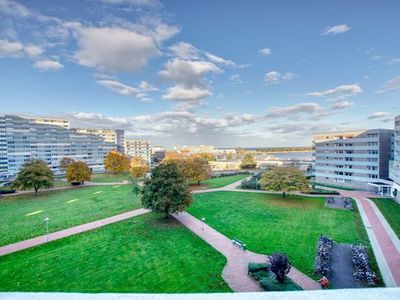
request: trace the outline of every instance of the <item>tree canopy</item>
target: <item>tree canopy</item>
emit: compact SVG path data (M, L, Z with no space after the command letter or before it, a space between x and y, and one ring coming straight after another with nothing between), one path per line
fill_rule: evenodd
M76 161L72 158L68 157L64 157L60 160L59 164L59 168L62 172L66 172L68 167L71 163L75 162Z
M129 171L130 167L130 162L129 157L125 155L117 152L118 151L110 151L104 160L104 167L106 171L112 173L116 174Z
M67 169L66 175L68 182L79 182L82 184L86 181L90 181L91 177L91 171L87 163L81 161L77 161L70 164Z
M304 175L302 171L294 167L276 167L264 173L259 181L261 188L267 190L271 191L282 192L285 197L285 192L295 191L306 192L310 190L309 183L306 176Z
M144 207L150 209L155 212L162 213L167 217L171 213L181 212L186 210L186 209L192 202L192 196L185 177L176 164L167 163L162 163L153 169L151 175L151 179L146 179L143 187L141 200Z
M143 159L140 157L136 157L138 156L131 158L130 167L131 165L130 171L131 175L133 178L137 178L144 177L148 171L149 169L148 163Z
M253 155L249 154L245 154L241 162L241 169L252 169L256 168L256 163L254 159Z
M28 161L24 163L18 174L16 179L13 185L17 188L23 190L34 189L36 195L40 188L48 188L53 186L54 176L52 171L47 165L45 161L38 159L34 159Z
M182 172L186 179L191 182L196 181L199 185L201 180L204 180L208 178L208 173L209 169L208 162L202 158L196 157L188 157L190 158L171 159L165 162L168 164L173 164L177 165Z

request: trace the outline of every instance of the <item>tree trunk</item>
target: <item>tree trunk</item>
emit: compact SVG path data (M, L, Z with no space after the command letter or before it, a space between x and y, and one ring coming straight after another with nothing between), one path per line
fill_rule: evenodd
M283 193L283 197L285 198L286 197L286 193L284 191Z
M38 188L36 187L34 187L35 192L35 196L39 195L38 194Z

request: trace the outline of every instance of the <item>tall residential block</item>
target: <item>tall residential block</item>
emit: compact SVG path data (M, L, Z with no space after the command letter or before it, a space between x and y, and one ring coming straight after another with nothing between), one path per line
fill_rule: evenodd
M75 132L83 134L93 135L97 135L101 137L102 137L105 142L115 144L117 152L124 153L125 151L125 141L124 130L116 129L117 130L107 129L97 129L89 128L91 129L81 128L74 128Z
M395 117L394 121L395 125L393 141L394 143L393 159L390 164L389 175L390 179L393 180L393 184L392 193L393 196L400 200L400 115L396 117Z
M101 136L90 134L83 134L71 129L68 120L56 118L27 117L12 115L0 116L0 179L11 178L15 177L23 164L30 159L43 159L55 174L60 174L59 165L60 160L64 157L70 157L74 159L86 162L93 171L101 171L104 169L103 164L103 160L109 151L116 149L115 143L111 143L104 140Z
M313 153L315 160L315 180L319 183L348 187L372 191L386 195L390 194L391 183L388 179L389 175L388 168L391 155L391 143L393 130L385 129L373 129L369 130L363 130L319 133L313 134Z
M125 152L128 156L133 157L140 157L150 164L151 164L151 156L152 154L150 141L146 140L135 140L127 139L125 142Z

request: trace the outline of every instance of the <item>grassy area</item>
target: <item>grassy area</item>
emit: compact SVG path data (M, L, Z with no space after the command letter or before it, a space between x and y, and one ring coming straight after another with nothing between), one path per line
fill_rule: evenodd
M63 180L56 180L53 182L53 186L56 187L62 187L71 186L71 183L68 182Z
M149 293L226 292L231 290L220 276L226 261L224 257L176 221L172 220L167 221L158 219L151 213L91 231L0 258L0 291L69 292L116 292Z
M132 186L107 186L85 187L56 191L41 191L38 196L30 195L24 195L7 197L0 201L0 246L45 234L45 226L43 220L45 216L50 217L49 228L50 232L56 231L81 224L100 219L134 209L141 207L139 196L132 194Z
M239 174L237 175L227 176L212 178L202 181L201 180L201 185L205 188L207 189L224 187L237 181L241 180L250 176L249 174Z
M283 198L281 194L267 194L224 192L213 192L215 193L198 194L194 195L195 201L189 209L190 213L199 218L205 217L207 223L230 238L237 238L247 244L249 250L260 253L269 254L276 252L282 252L287 253L292 264L303 272L317 279L313 272L313 266L319 234L325 234L337 241L343 243L363 243L370 245L358 212L347 211L343 210L329 209L324 206L324 198L316 197L295 196L291 195Z
M102 173L98 174L93 174L91 178L91 182L100 183L120 183L124 181L124 180L128 180L131 178L130 177L129 173L119 174L113 174Z
M337 189L342 190L352 191L356 191L357 189L354 188L341 186L328 184L312 182L311 184L314 184L315 186L328 187Z
M395 233L400 239L400 206L397 202L390 198L372 198L371 200L377 205L379 209L382 213L387 221L390 225Z

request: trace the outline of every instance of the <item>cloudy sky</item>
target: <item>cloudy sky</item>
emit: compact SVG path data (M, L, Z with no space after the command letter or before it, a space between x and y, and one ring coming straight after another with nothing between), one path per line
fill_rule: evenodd
M400 112L400 2L396 0L376 1L369 0L339 1L326 0L290 1L157 0L42 0L28 1L0 0L0 114L11 113L68 117L74 126L125 129L128 136L135 138L149 138L154 145L211 144L218 146L295 146L310 145L312 132L331 130L369 128L392 128L392 117Z

